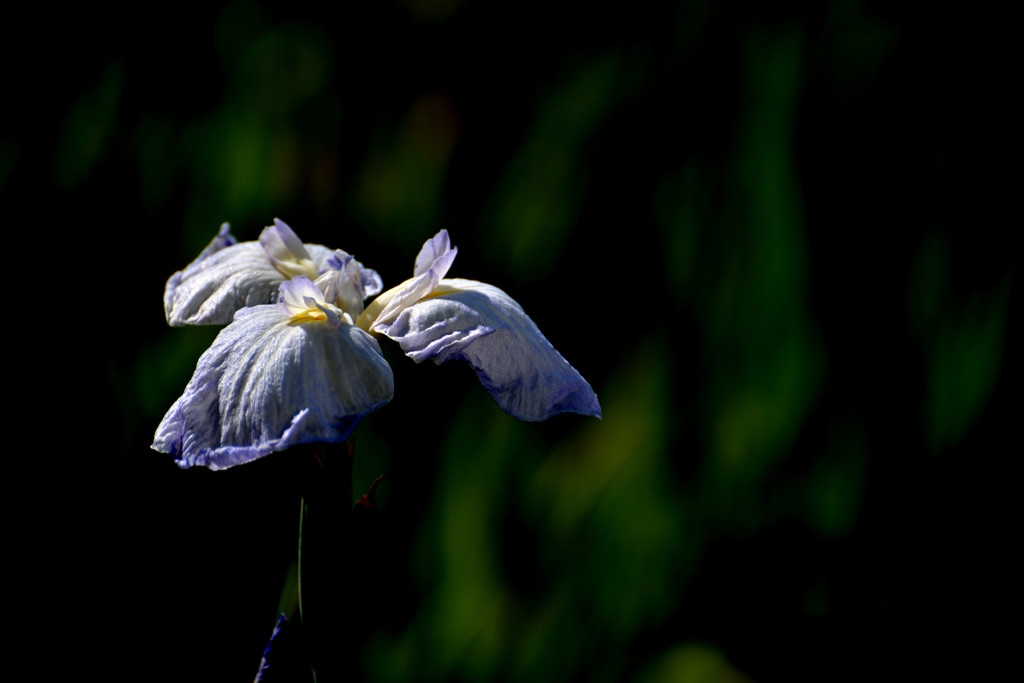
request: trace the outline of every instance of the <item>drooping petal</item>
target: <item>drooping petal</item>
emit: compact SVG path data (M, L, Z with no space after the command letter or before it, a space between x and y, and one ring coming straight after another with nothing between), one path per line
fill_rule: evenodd
M194 374L181 397L173 404L156 431L153 449L172 454L181 467L201 465L216 469L231 467L301 443L344 441L361 417L389 402L393 393L393 376L374 338L353 325L342 324L335 330L325 321L302 322L291 317L275 304L242 309L200 358Z
M420 299L430 294L438 285L451 266L457 254L457 247L451 247L446 230L442 230L424 244L415 262L414 277L380 295L366 309L357 321L357 325L367 330L382 333L388 324L396 318L400 312Z
M474 369L481 382L502 409L518 419L536 421L564 412L573 412L601 417L601 409L597 397L588 383L552 346L518 304L503 291L490 285L468 280L443 280L431 296L404 309L391 324L381 328L383 333L400 344L404 352L416 362L432 359L438 364L454 359L468 362Z
M229 323L237 309L269 303L276 301L279 285L288 278L269 261L263 247L257 242L236 243L228 232L228 224L225 223L218 234L197 259L169 279L164 291L164 308L168 323L173 326ZM322 268L333 252L321 245L305 245L315 268Z
M270 265L258 244L252 241L233 245L192 263L183 270L176 273L168 280L164 296L165 314L171 326L212 324L227 324L237 310L244 307L265 304L273 300L284 277Z

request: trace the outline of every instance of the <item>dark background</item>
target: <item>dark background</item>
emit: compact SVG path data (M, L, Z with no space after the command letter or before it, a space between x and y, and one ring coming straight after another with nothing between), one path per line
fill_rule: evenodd
M1019 367L1017 255L1009 246L1020 183L1019 119L1009 102L1020 83L1008 20L983 10L909 3L641 3L612 5L413 0L342 7L248 2L109 11L94 6L21 8L4 28L0 184L15 275L5 327L30 354L12 359L16 446L8 479L10 565L24 570L25 581L9 581L19 649L41 680L62 666L110 680L251 680L278 612L291 609L299 501L281 454L225 472L181 469L148 448L155 428L217 330L166 328L160 302L164 280L195 257L224 220L246 241L279 216L305 241L348 250L393 286L409 276L421 242L446 227L460 252L449 275L486 281L509 292L599 394L604 419L562 416L540 424L518 423L497 409L465 366L417 366L382 340L395 374L395 398L356 430L356 495L380 473L379 530L359 595L361 632L354 669L368 681L711 681L837 679L992 673L1011 658L1019 592L1010 546L1019 543L1009 404Z

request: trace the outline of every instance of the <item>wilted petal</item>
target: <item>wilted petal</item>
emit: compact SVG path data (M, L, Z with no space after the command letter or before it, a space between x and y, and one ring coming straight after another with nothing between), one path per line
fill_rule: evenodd
M236 243L224 224L217 236L189 266L171 276L166 285L164 295L165 314L169 324L173 326L229 323L237 309L275 302L280 284L287 278L269 260L263 247L257 242ZM314 267L321 268L334 252L320 245L305 245Z
M559 413L570 412L599 416L601 412L597 397L587 382L552 346L518 304L499 288L469 280L443 280L431 296L404 309L382 333L399 343L406 354L418 363L429 358L439 364L453 359L466 361L474 368L481 382L504 411L521 420L542 420Z
M194 376L158 427L152 448L174 455L180 467L200 465L221 469L250 461L299 443L344 441L362 416L387 403L393 395L393 375L373 337L348 323L334 329L325 321L297 322L275 304L242 309L199 360Z
M414 277L380 295L360 316L357 323L362 329L383 333L385 328L406 308L432 292L438 285L451 266L457 253L457 248L451 247L446 230L442 230L424 244L416 260L414 271Z

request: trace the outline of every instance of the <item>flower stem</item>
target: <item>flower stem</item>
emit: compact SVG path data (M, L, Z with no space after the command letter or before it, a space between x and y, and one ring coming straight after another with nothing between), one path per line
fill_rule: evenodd
M343 444L318 444L307 449L302 460L302 495L299 542L299 607L304 638L316 683L330 683L352 680L355 668L352 626L354 620L348 598L353 589L351 572L352 520L352 461L355 444L351 438Z

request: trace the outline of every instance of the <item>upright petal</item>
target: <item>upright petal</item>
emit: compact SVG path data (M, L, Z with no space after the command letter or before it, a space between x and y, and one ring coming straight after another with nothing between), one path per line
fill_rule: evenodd
M290 227L279 219L275 219L275 224L264 229L258 240L267 258L273 267L289 278L300 276L306 276L312 280L318 275L318 271L309 253L301 241Z
M414 277L421 275L430 270L439 259L452 250L449 237L446 230L441 230L432 238L426 241L416 259L414 267Z
M326 263L326 268L341 271L351 282L353 287L361 300L380 293L383 287L382 279L376 271L365 267L346 252L342 250L336 250Z
M601 411L597 397L588 383L552 346L518 304L501 290L490 285L468 280L452 279L442 281L431 296L404 309L391 324L382 329L384 334L399 343L406 354L418 363L430 358L439 364L452 359L466 361L473 367L482 383L503 410L521 420L543 420L558 413L573 412L600 417Z
M275 304L241 309L231 324L224 328L200 360L183 394L168 411L155 434L153 449L173 455L181 467L200 465L222 470L301 443L344 441L363 416L389 402L393 393L393 376L373 337L348 323L334 329L325 321L304 322L294 319Z
M237 309L269 303L276 300L280 284L287 278L270 261L263 247L257 242L237 243L228 231L226 222L216 237L190 265L171 276L166 285L164 295L165 314L169 324L173 326L229 323ZM322 268L333 252L321 245L305 245L314 268Z
M363 302L367 297L379 293L382 288L382 280L376 271L364 267L350 255L342 250L336 250L326 263L326 267L316 279L316 283L323 293L326 300L338 306L354 318L358 318L364 309Z
M387 326L398 316L401 311L432 292L438 285L451 266L457 253L457 248L451 247L447 232L443 229L434 237L426 241L416 259L414 270L414 277L382 294L370 304L356 322L361 328L371 331L383 333Z

